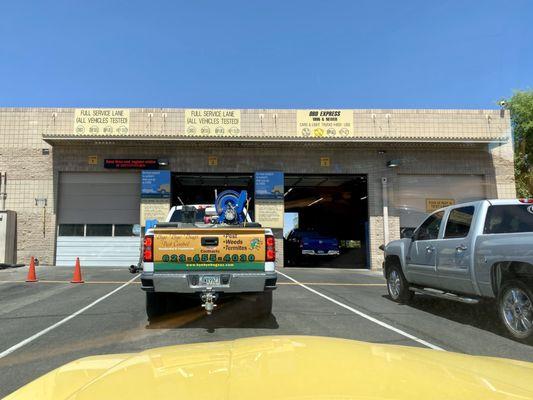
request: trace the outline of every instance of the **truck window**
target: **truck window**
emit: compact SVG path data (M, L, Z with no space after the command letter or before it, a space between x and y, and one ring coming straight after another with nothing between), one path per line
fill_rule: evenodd
M180 210L175 210L171 216L170 221L171 222L181 222L182 220L182 211ZM195 218L196 222L203 222L204 220L205 213L205 209L197 209L196 217Z
M489 206L486 217L484 229L485 234L518 233L529 232L533 232L533 205L523 204L525 205L497 205Z
M440 226L444 214L443 210L429 216L417 230L415 233L414 240L430 240L437 239L438 237Z
M446 226L444 238L446 239L453 238L462 238L468 236L474 213L476 207L472 206L468 206L454 209L450 212Z

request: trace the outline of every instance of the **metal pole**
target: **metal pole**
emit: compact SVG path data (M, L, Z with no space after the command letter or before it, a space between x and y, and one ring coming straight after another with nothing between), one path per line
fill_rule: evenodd
M382 184L382 192L383 214L383 221L384 241L384 245L388 244L389 240L389 233L388 210L388 191L387 178L383 177L381 178Z
M6 201L7 195L6 191L7 179L7 173L1 173L0 176L0 183L1 189L2 191L0 195L1 197L1 208L3 212L6 208Z

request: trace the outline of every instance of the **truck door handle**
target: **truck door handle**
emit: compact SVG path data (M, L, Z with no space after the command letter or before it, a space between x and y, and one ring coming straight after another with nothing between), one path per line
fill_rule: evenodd
M432 253L435 249L435 247L433 246L428 246L430 245L426 246L426 248L425 248L427 253Z
M202 237L201 240L201 245L204 246L218 246L219 241L218 237Z
M458 252L462 252L467 250L467 246L463 245L465 244L460 244L460 245L456 247L456 251Z

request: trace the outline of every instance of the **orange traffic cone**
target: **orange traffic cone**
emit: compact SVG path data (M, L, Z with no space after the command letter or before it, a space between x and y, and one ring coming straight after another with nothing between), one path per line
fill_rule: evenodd
M82 277L80 264L79 257L77 257L76 260L74 272L73 277L71 281L71 283L84 283Z
M30 260L30 264L26 280L26 282L37 282L38 280L36 276L35 265L34 257L32 256Z

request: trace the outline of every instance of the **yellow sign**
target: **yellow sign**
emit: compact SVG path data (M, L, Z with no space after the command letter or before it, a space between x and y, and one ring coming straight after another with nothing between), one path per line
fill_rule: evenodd
M159 221L165 221L170 208L170 199L153 199L141 198L140 215L140 221L142 226L146 226L145 225L146 220L151 219L156 219Z
M340 138L353 137L353 110L297 110L297 135L306 138Z
M330 158L328 157L320 157L320 166L323 167L329 167L330 165Z
M455 204L455 201L452 199L426 199L426 212L430 213L438 209L449 206Z
M200 269L235 268L257 269L264 268L265 252L265 245L264 230L251 228L235 229L190 229L182 228L174 230L168 229L159 232L156 227L155 238L154 261L158 270L172 269ZM213 244L208 246L202 241L208 238Z
M120 135L126 135L129 131L129 109L91 109L75 109L75 113L74 130L77 135L103 136Z
M218 160L216 156L209 156L208 159L208 165L211 166L217 166L218 164Z
M284 224L284 201L256 201L255 208L255 221L259 223L264 227L273 228L283 228Z
M94 155L92 156L88 156L88 164L91 165L97 165L98 161L98 157Z
M215 137L222 136L230 136L228 137L240 136L241 130L240 121L241 123L240 110L226 109L185 109L185 134L192 136L211 136Z

